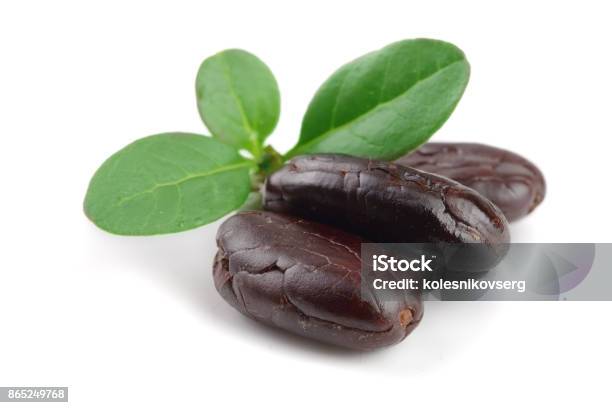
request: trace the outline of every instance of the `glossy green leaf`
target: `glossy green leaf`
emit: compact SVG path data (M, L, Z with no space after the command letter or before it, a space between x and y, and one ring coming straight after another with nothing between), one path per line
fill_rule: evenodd
M300 138L297 145L288 153L287 157L305 153L342 153L380 159L394 159L424 143L449 117L462 95L469 79L469 65L462 51L453 45L442 41L423 39L399 41L375 52L366 55L340 68L320 87L310 104L303 120Z
M196 82L196 91L198 107L200 115L213 136L240 149L247 149L258 157L265 138L275 129L280 113L280 96L277 83L270 69L257 57L245 51L233 49L221 52L205 60L198 71Z
M213 221L242 205L248 196L250 189L249 171L253 164L243 158L231 147L206 136L183 133L167 133L142 138L120 150L103 163L91 180L84 204L85 213L98 227L110 232L123 235L149 235L176 232L191 229Z

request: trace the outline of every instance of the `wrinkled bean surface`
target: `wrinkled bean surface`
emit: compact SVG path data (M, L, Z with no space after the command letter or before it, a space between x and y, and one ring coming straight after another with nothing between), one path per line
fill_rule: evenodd
M289 215L260 211L250 211L236 214L225 221L218 230L217 238L218 250L213 269L215 286L225 300L244 314L254 319L309 338L346 347L365 350L394 344L405 338L421 319L422 305L419 296L404 292L394 302L381 302L373 291L364 299L361 294L361 270L360 247L363 239L335 228Z
M481 144L463 143L428 143L417 150L395 161L400 164L448 177L476 190L489 199L500 208L508 220L512 221L520 218L531 212L544 198L546 189L543 175L537 167L523 157L509 151Z
M338 226L377 242L476 243L494 245L509 242L509 229L505 217L497 207L474 190L450 179L396 164L341 155L311 155L296 157L267 179L264 194L264 205L267 210L293 214Z

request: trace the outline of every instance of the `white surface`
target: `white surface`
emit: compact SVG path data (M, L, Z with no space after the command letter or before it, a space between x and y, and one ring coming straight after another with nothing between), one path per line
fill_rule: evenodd
M99 164L110 154L136 138L165 131L204 131L196 110L193 83L201 59L224 48L239 47L256 53L273 68L281 87L283 113L271 143L285 151L295 141L304 109L316 88L339 64L398 39L429 36L450 41L464 49L472 66L472 79L457 111L433 140L476 141L510 148L539 163L548 180L548 198L533 215L512 227L514 241L610 242L610 110L612 60L610 14L605 2L447 2L377 2L282 2L248 1L140 3L37 1L0 3L0 163L2 235L0 270L0 385L69 385L71 407L144 406L334 406L434 405L439 406L576 406L596 401L608 405L612 303L429 303L421 326L402 345L370 354L343 353L267 329L240 316L217 295L212 284L211 269L216 224L182 234L150 238L127 238L108 235L90 224L80 209L88 181Z

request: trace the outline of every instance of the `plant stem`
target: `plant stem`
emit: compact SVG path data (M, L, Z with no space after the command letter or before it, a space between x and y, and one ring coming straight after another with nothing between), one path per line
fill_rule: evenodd
M263 150L263 154L259 162L259 170L264 177L272 173L282 166L285 160L282 155L275 150L272 146L268 145Z

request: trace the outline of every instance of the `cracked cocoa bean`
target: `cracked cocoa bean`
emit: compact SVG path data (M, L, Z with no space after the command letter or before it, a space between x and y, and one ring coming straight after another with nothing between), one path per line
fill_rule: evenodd
M236 309L255 320L313 339L354 349L368 350L397 343L405 338L422 319L422 304L419 295L403 291L393 302L381 301L376 292L369 292L367 298L361 297L361 265L360 252L361 238L330 226L284 214L259 211L240 212L229 218L220 226L217 236L218 251L213 270L215 285L222 297Z
M508 223L499 209L476 191L450 179L396 164L341 155L326 154L296 157L266 180L264 195L264 208L271 211L294 214L320 222L334 225L377 242L420 243L438 244L438 251L448 261L439 272L447 275L452 273L459 277L468 276L490 270L500 261L507 252L510 239Z
M371 160L342 155L304 155L293 159L266 180L264 195L264 206L267 210L293 214L335 225L379 242L469 243L494 244L509 242L509 229L506 219L498 208L475 191L447 178L388 162Z
M538 168L529 161L515 153L505 150L481 144L465 143L428 143L417 150L395 161L400 164L448 177L477 191L486 197L499 207L509 221L514 221L526 215L535 209L544 198L546 189L544 177Z

